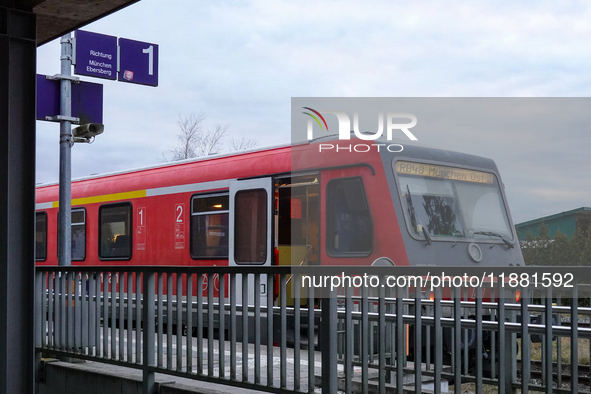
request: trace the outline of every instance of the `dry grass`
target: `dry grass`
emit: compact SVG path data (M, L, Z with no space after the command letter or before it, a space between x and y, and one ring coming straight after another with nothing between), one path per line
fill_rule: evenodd
M467 383L462 385L462 393L467 394L471 394L476 392L476 387L474 383ZM498 388L493 386L483 385L482 388L482 394L493 394L498 393ZM453 393L454 389L454 386L449 386L448 393ZM529 390L528 392L533 394L536 393L545 393L540 391L535 391ZM521 393L521 389L516 389L515 392L517 394Z
M579 364L588 365L590 364L590 340L586 339L578 339L578 356ZM564 363L570 363L571 359L571 339L566 337L560 337L561 347L561 361ZM542 360L542 343L530 343L531 355L531 360ZM557 347L558 339L553 342L553 361L557 361ZM518 339L519 347L519 352L517 357L521 359L521 339Z
M554 341L553 342L553 361L557 361L557 344L559 339L561 344L561 354L560 356L563 363L570 364L571 350L571 339L566 337L562 337ZM579 364L589 365L591 360L590 351L591 344L589 339L579 339L578 344L578 354ZM542 356L542 343L530 343L531 356L531 360L541 360ZM475 383L466 383L462 385L462 393L467 394L475 393ZM482 390L483 394L493 394L498 392L498 388L494 386L483 385ZM519 360L521 357L521 339L518 339L519 349L517 357ZM448 392L453 392L454 388L451 384ZM530 393L538 393L538 391L530 391ZM520 393L522 390L516 390L516 393Z
M475 393L476 389L476 387L474 383L467 383L461 385L462 391L462 393L468 394ZM486 385L482 385L482 390L483 394L491 394L498 393L498 391L496 387ZM454 386L450 384L448 391L449 393L453 393L454 391Z

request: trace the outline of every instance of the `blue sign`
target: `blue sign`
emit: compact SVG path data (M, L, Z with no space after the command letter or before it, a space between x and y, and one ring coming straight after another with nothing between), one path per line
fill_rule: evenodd
M81 82L79 83L72 83L72 104L71 109L72 117L80 118L80 124L93 123L103 123L103 85L89 82ZM60 81L56 80L46 79L45 75L37 74L37 113L36 118L39 120L47 120L58 121L58 119L47 119L47 117L54 117L60 114Z
M117 80L117 37L100 34L79 30L75 31L75 50L76 62L74 70L75 74L101 78L113 80Z
M158 45L149 43L136 41L123 38L119 38L120 56L120 65L118 79L120 81L147 85L154 86L158 86Z

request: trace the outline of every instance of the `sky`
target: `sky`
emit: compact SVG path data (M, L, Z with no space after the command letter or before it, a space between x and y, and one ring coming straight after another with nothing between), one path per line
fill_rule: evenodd
M76 144L72 150L72 178L154 165L164 162L179 133L178 118L202 112L207 115L203 128L212 130L217 124L229 125L228 136L256 138L259 147L290 144L291 97L374 97L471 98L482 107L486 97L510 99L497 101L477 128L439 107L442 116L422 123L419 116L416 135L421 144L493 158L501 173L513 218L516 223L591 204L590 120L585 111L591 102L591 46L591 3L584 1L561 3L546 1L400 2L378 1L251 1L143 0L82 29L92 32L159 44L159 87L151 87L81 76L81 80L104 84L104 132L91 144ZM37 183L57 182L59 175L59 124L37 121ZM60 69L59 39L38 48L38 74L57 75ZM526 103L513 98L527 98Z

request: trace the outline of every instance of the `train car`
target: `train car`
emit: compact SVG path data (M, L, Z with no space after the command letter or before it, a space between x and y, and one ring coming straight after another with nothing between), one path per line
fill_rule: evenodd
M365 141L353 139L345 146L333 137L324 137L309 143L174 162L147 168L84 178L72 181L72 265L260 265L283 264L292 256L301 255L307 264L338 265L371 265L378 260L397 265L469 266L522 265L523 261L504 192L497 168L492 160L470 155L425 147L404 141L391 150L392 142L368 145ZM57 264L58 184L37 187L37 207L36 257L38 265Z
M368 141L353 138L344 141L329 135L303 144L213 156L163 164L151 167L84 178L72 181L72 265L175 265L312 265L473 266L518 266L524 264L498 169L492 160L472 155L425 147L412 142ZM38 265L57 265L57 243L58 184L37 187L36 257ZM271 290L264 287L258 290L262 298ZM249 294L249 302L258 295Z

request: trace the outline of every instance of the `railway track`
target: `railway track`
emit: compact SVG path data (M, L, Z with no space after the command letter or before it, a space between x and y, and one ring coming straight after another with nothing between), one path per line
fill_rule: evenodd
M588 386L591 386L591 371L589 365L578 365L578 383ZM531 379L542 380L542 361L532 360L534 361L530 361L531 365ZM560 374L562 383L571 383L571 368L570 364L562 363ZM552 380L557 383L558 380L558 366L556 362L553 362L553 375ZM520 360L517 361L518 373L518 377L521 378Z

